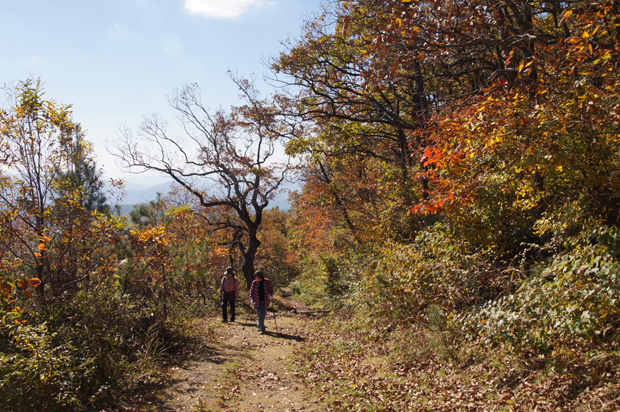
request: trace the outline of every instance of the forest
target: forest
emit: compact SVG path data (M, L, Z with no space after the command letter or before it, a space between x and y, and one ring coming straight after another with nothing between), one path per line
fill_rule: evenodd
M162 363L191 345L193 321L218 314L219 282L227 265L239 272L245 301L255 269L264 271L280 293L330 313L320 326L324 338L307 342L294 364L298 374L322 377L306 382L341 396L324 407L332 411L469 410L611 411L620 409L620 232L620 0L354 0L325 0L321 9L306 19L301 38L283 42L284 50L268 59L269 79L278 91L264 97L253 80L230 74L244 99L243 104L219 112L204 108L197 83L178 88L168 100L182 122L179 135L158 115L147 116L137 129L123 128L110 149L127 170L157 172L175 181L175 190L121 215L123 181L104 182L86 133L68 105L47 97L42 79L28 78L4 85L0 121L0 395L6 411L115 410L134 388L154 387L167 378ZM368 377L363 387L354 387L348 375L319 361L326 354L351 359L376 348L391 352L394 381ZM269 205L290 183L297 185L286 211ZM328 330L351 338L330 339Z

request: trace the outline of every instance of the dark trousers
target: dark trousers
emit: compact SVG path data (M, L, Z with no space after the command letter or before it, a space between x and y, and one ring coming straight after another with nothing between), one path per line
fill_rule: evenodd
M264 332L265 332L265 327L264 323L266 316L266 312L267 314L266 308L265 301L259 301L259 303L257 309L257 327L259 331Z
M231 316L230 320L233 321L235 320L235 299L229 299L224 296L223 295L222 304L222 318L223 320L227 320L227 306L230 302L230 312Z

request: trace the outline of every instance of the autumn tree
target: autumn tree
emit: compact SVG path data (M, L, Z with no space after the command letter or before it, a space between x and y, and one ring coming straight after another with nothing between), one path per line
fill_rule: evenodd
M3 255L21 261L31 276L40 279L39 296L44 299L46 286L52 285L52 290L57 291L61 286L62 280L53 274L59 274L49 261L48 248L58 233L62 210L58 208L54 200L60 177L59 170L65 170L70 160L67 155L76 126L71 119L69 107L57 104L53 101L43 99L43 86L38 80L28 79L13 87L5 86L4 91L11 101L12 107L0 111L0 125L3 142L2 153L5 163L0 176L0 195L3 235L1 240Z
M395 229L389 235L404 240L411 239L419 229L427 224L424 220L407 214L407 205L428 198L428 182L424 176L414 179L415 174L426 168L421 161L421 154L428 143L428 123L431 115L439 104L436 82L431 78L437 70L423 59L409 58L405 46L393 43L387 48L382 46L386 26L390 25L393 12L403 5L399 2L361 1L357 2L327 2L321 15L307 21L302 39L288 45L288 49L271 61L274 79L290 91L287 114L293 119L314 124L312 131L291 140L287 147L292 154L308 154L317 171L330 185L328 193L338 206L353 233L368 225L345 216L355 214L354 210L369 206L360 216L374 215L375 228L388 227ZM346 172L352 164L364 178ZM340 187L348 189L339 194ZM366 187L359 187L362 180Z
M199 293L205 293L203 280L206 266L201 259L207 249L203 226L190 208L168 208L164 219L169 226L155 225L131 231L127 226L127 219L103 212L101 187L91 148L71 116L70 107L45 98L42 84L33 78L2 89L9 104L0 111L0 233L0 395L6 410L81 410L118 399L116 394L133 386L132 379L139 377L141 387L152 373L163 348L175 347L175 339L188 329L188 313L197 314L206 306L199 303Z
M291 247L289 239L290 227L290 212L275 207L265 211L264 216L263 225L259 233L259 237L261 241L261 251L257 260L258 264L265 272L270 274L270 279L280 285L285 285L295 278L298 273L298 253Z
M545 242L537 236L554 233L560 237L573 235L585 228L584 222L618 225L619 202L614 176L617 165L617 143L613 133L617 126L618 52L617 25L617 3L610 1L593 3L547 1L510 3L448 2L429 20L420 21L419 16L428 10L424 4L416 2L392 20L402 25L402 31L392 27L391 36L405 41L423 36L434 47L420 50L456 81L455 71L448 74L447 67L461 67L462 79L473 79L465 89L451 86L452 96L434 117L429 146L424 154L424 161L429 167L423 176L432 181L429 199L415 206L412 211L425 213L441 211L448 206L458 228L467 222L477 228L468 234L480 242L514 254L522 241Z
M523 241L533 241L532 222L540 218L547 208L543 187L548 178L558 174L559 169L544 173L544 165L531 168L529 155L518 160L516 170L528 172L520 177L505 172L487 173L498 165L497 157L515 158L525 153L555 157L558 152L550 153L551 144L534 153L531 142L552 141L532 137L529 129L533 119L548 119L536 126L540 130L557 125L573 124L582 129L584 124L608 123L603 118L580 124L557 113L580 113L579 102L569 110L560 106L586 98L595 108L597 100L606 107L599 113L609 113L612 102L603 103L600 92L614 89L613 71L615 46L614 3L561 2L557 1L508 3L501 1L411 1L360 0L351 2L328 2L321 15L308 21L302 38L271 62L276 79L292 88L290 116L314 122L314 131L291 141L288 146L291 153L310 153L319 173L327 165L360 163L361 158L373 159L365 165L377 164L383 170L374 187L391 187L386 192L397 202L416 205L411 211L426 217L439 214L456 199L466 200L477 194L488 207L478 221L481 237L501 235L494 243L507 243L508 250ZM336 194L334 181L346 179L334 174L329 179L332 187L324 186L335 202L351 209L364 202L363 192L352 202L346 203L355 181L340 187L348 189ZM610 197L596 189L590 197L599 199L597 208L611 217L616 214L604 199ZM523 180L520 196L510 188L497 186L500 180L508 184ZM535 194L526 207L508 208L502 205L526 204L519 200L525 192ZM484 228L488 219L506 225L498 230ZM511 133L525 138L524 146L504 137ZM572 176L596 176L600 171L582 170ZM490 147L498 151L500 139L507 144L504 152L483 152ZM448 175L463 184L459 190L447 180ZM590 95L568 95L588 87ZM565 152L575 165L574 147ZM593 128L580 136L591 136L597 132ZM462 219L467 219L473 212L463 210ZM551 104L548 111L542 111L545 100ZM448 168L457 160L462 168ZM409 217L415 234L415 217ZM557 164L564 171L575 168ZM577 164L593 164L581 158ZM609 183L597 182L598 186L610 187Z
M307 22L301 39L271 61L275 77L292 92L282 99L291 118L313 125L288 142L290 153L309 155L303 190L294 198L295 241L302 255L311 243L321 253L343 255L352 250L350 242L335 243L344 228L362 240L374 239L379 261L390 261L393 247L382 248L385 237L406 245L415 258L430 248L434 258L444 252L449 258L446 268L424 266L432 259L424 259L410 271L396 267L394 294L409 291L421 298L417 310L423 310L432 294L423 273L440 279L454 268L464 268L463 279L475 287L459 297L462 307L511 292L516 278L529 276L532 264L581 239L595 242L599 235L588 235L603 225L618 226L617 158L617 101L618 79L617 2L501 1L410 1L361 0L348 2L328 2L321 14ZM443 294L435 303L450 307L452 292ZM410 225L398 224L398 209Z
M201 210L221 210L226 213L204 213L208 225L231 232L230 243L240 251L243 261L241 265L248 289L253 279L255 257L260 244L258 233L263 217L263 212L279 192L291 169L289 161L277 162L279 141L288 130L282 125L273 106L261 99L251 82L244 80L235 80L247 102L244 106L232 108L230 113L219 112L211 113L202 104L198 85L189 85L175 91L169 101L179 116L183 133L182 137L171 132L164 120L155 115L146 118L137 134L128 129L121 130L122 139L117 142L115 153L128 170L139 171L156 171L169 176L180 186L196 197Z

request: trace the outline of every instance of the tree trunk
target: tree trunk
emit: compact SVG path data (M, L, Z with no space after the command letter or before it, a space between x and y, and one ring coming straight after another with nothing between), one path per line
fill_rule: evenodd
M248 247L243 253L243 258L242 271L246 281L247 290L249 290L253 280L255 271L254 262L257 250L261 243L258 239L254 233L250 233L249 238Z

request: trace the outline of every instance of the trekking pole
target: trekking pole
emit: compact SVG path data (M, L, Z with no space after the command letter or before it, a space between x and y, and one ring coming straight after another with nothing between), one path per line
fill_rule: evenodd
M218 300L219 304L218 302L219 307L222 312L223 315L222 300L222 296L220 293Z
M246 321L244 325L244 326L248 326L247 325L249 321L250 313L249 310L246 317Z

